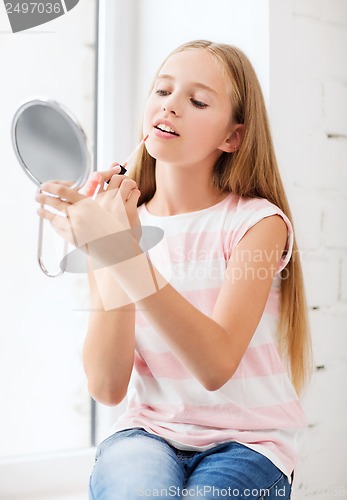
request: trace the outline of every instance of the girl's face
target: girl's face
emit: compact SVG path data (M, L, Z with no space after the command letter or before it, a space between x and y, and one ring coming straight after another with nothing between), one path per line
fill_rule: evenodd
M189 165L200 164L210 160L212 166L223 151L229 152L234 150L231 138L233 127L231 120L232 112L231 100L229 91L230 83L220 64L210 53L203 49L190 49L172 55L165 63L160 71L146 105L144 117L144 134L149 134L146 146L149 153L158 160L173 164Z

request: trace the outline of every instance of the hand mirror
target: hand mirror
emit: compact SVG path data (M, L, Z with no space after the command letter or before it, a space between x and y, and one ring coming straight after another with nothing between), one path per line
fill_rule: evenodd
M91 157L84 131L75 118L62 105L55 101L47 98L35 98L21 104L15 113L12 123L11 133L13 146L18 160L24 171L33 182L39 186L44 182L50 180L64 180L73 182L72 188L78 189L84 185L88 178L91 171ZM56 277L63 273L65 269L60 269L57 274L49 274L42 260L43 221L40 217L38 247L38 261L41 269L48 277Z

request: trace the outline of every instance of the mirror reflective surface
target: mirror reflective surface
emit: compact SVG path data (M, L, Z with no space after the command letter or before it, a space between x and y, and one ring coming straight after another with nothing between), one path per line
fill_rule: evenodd
M38 185L49 180L67 180L74 181L74 187L79 187L83 185L89 176L91 165L90 155L85 134L78 122L62 105L50 99L44 98L36 98L21 104L14 116L12 124L12 142L18 159L26 174Z
M25 172L34 183L39 186L43 183L50 180L73 181L72 188L78 189L85 184L91 171L91 157L87 143L86 135L78 122L69 111L56 101L46 98L34 98L21 104L14 115L11 132L13 146L20 164ZM43 219L40 217L38 245L38 262L43 272L50 277L60 276L66 269L61 265L56 273L49 272L44 264L42 256L43 238ZM67 243L64 247L64 256L67 251Z

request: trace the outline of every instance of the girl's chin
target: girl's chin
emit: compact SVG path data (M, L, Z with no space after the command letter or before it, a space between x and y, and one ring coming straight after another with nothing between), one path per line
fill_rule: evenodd
M146 147L147 151L155 160L166 163L175 163L179 162L179 159L177 155L177 152L173 151L169 152L170 151L164 150L167 148L155 146L150 144L146 144Z

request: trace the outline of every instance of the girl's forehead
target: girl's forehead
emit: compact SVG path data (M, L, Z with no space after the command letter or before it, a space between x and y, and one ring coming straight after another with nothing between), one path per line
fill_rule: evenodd
M182 79L193 82L203 83L213 88L216 87L216 90L221 87L225 88L227 77L223 67L216 57L204 49L189 49L171 55L165 62L158 73L158 78L164 75L166 78L171 77L174 79Z

